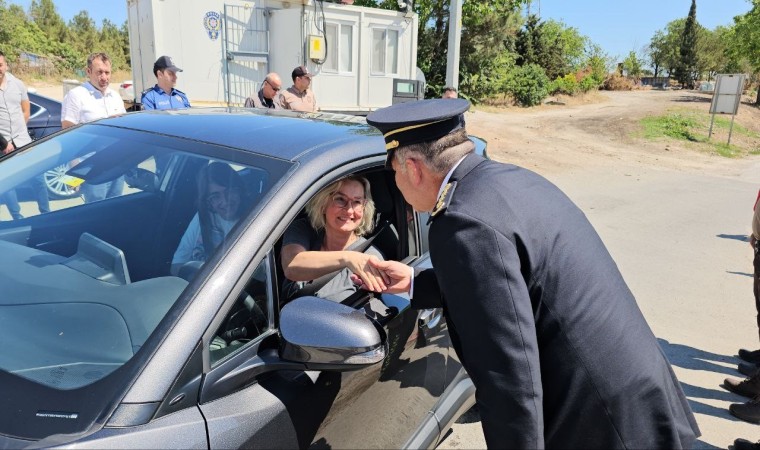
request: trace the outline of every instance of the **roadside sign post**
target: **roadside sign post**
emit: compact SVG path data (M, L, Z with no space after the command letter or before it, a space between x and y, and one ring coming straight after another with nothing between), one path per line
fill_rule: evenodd
M713 97L711 104L710 111L712 117L708 136L708 140L711 136L715 117L716 114L730 114L732 117L727 144L730 145L730 143L735 116L738 110L744 85L744 74L718 74Z

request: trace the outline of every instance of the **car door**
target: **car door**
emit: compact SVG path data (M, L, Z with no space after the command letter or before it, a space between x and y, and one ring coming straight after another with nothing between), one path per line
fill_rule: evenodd
M446 361L450 343L443 321L420 320L422 312L411 309L408 295L367 295L356 296L353 306L361 310L383 330L388 354L383 362L360 370L345 372L330 370L314 371L278 370L265 362L277 360L274 356L281 343L277 334L278 299L267 297L272 309L272 329L218 362L208 350L211 369L205 376L199 406L207 422L211 448L268 447L400 448L427 421L445 386ZM387 184L382 188L390 195L379 214L385 214L392 219L392 225L382 230L402 253L394 256L414 264L425 263L426 259L417 254L420 245L416 221L407 222L407 210L394 186ZM273 248L269 257L257 271L265 276L267 296L275 296L278 290L276 252ZM229 328L234 314L230 309L216 322ZM373 183L389 183L385 174L371 176ZM260 375L249 369L252 364L261 364ZM235 382L235 372L249 374ZM229 331L220 329L215 332L218 336Z

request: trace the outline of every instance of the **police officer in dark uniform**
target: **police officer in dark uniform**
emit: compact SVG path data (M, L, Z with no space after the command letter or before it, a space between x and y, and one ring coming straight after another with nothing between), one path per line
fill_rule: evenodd
M476 398L487 444L491 448L617 448L642 449L691 447L700 433L691 409L671 368L616 265L586 217L559 189L537 174L522 168L489 160L473 153L474 145L468 138L460 116L470 107L464 99L435 99L394 105L368 114L366 121L384 133L389 163L401 193L416 210L432 212L429 239L433 269L418 274L411 289L413 308L443 307L455 349L477 389ZM409 291L412 271L400 262L374 262L389 278L389 292ZM421 295L437 287L441 295Z
M153 71L157 79L157 84L153 87L147 90L142 93L142 108L145 110L161 110L190 108L191 106L186 94L179 90L175 89L177 78L177 72L183 71L175 65L169 56L160 56L154 64Z

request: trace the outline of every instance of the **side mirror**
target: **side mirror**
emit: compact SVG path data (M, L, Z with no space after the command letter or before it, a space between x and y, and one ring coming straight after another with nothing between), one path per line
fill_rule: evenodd
M300 297L290 302L282 309L280 317L280 330L282 338L280 357L285 360L304 364L309 370L357 370L382 361L386 354L386 349L378 330L364 312L339 303L316 297Z

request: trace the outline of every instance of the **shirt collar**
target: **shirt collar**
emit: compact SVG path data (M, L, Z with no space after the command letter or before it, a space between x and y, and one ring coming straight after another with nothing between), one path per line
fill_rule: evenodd
M83 86L91 92L96 93L98 93L104 96L109 96L113 91L109 88L111 87L107 87L105 92L102 92L98 89L88 80L88 81L83 84Z

